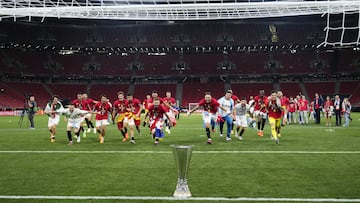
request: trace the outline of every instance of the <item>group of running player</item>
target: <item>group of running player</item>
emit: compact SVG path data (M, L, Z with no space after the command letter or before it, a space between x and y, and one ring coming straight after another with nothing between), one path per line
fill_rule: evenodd
M270 96L265 96L264 90L259 90L259 95L250 98L249 103L244 96L241 100L235 95L233 94L232 90L227 90L224 96L217 100L212 97L210 92L206 92L204 98L198 102L198 103L193 109L189 109L188 114L189 115L195 111L200 107L204 107L202 114L207 137L207 143L212 145L212 141L210 133L210 127L212 132L215 132L216 125L219 124L220 136L223 136L223 127L226 121L227 127L227 131L225 140L228 141L232 140L231 136L233 127L235 124L235 135L239 140L243 140L243 135L249 124L257 123L258 129L258 135L262 137L264 135L263 131L267 118L271 127L271 138L274 139L277 144L279 144L281 122L287 122L286 113L287 115L287 105L289 100L283 96L281 91L272 91Z
M147 124L153 137L155 145L159 145L159 140L164 137L164 126L166 132L170 134L170 128L177 123L175 117L178 113L176 106L176 100L172 97L170 92L166 92L166 96L162 98L159 97L157 91L154 90L151 94L147 95L143 102L138 99L134 98L132 94L125 95L121 90L117 94L117 100L111 103L105 95L102 95L99 102L89 98L87 94L79 93L76 98L65 110L61 104L58 97L55 95L45 108L45 113L49 115L48 127L50 132L51 142L55 142L56 132L56 127L59 122L59 118L61 114L65 115L68 119L67 128L67 133L69 141L69 146L73 144L71 132L73 130L77 138L77 142L81 141L80 134L82 130L84 138L93 129L94 134L99 132L99 142L104 144L104 139L106 132L106 126L112 122L117 124L118 129L121 133L123 142L130 140L130 143L135 144L135 129L140 135L141 113L145 109L145 118L143 126ZM203 107L202 116L207 137L207 143L212 145L211 132L215 132L216 125L219 125L219 133L222 138L224 126L226 122L227 128L225 141L232 140L231 135L235 126L235 135L239 140L243 140L243 134L248 126L255 128L257 127L257 135L261 137L264 135L264 127L267 119L271 127L271 138L277 144L279 144L281 135L280 130L282 125L296 123L295 111L298 113L299 124L308 124L309 120L309 113L313 116L312 110L318 105L316 101L310 102L302 95L286 98L281 91L272 91L270 96L266 96L264 90L260 90L258 96L250 96L248 102L245 97L239 99L231 90L227 90L224 96L217 100L211 96L211 92L205 92L204 98L200 100L193 109L188 109L188 116L200 107ZM323 107L327 118L331 116L331 107L333 106L328 97ZM338 110L338 103L335 97L334 108ZM95 129L91 120L95 113ZM83 126L84 121L88 127L86 131ZM329 126L328 119L326 125Z
M77 142L81 142L80 133L83 132L83 137L92 131L99 134L99 142L103 144L106 133L106 128L111 122L116 124L123 137L122 142L130 141L130 143L135 144L135 128L140 135L141 113L145 109L145 119L143 125L147 124L153 137L155 145L159 145L159 140L164 137L163 127L166 126L166 133L171 133L170 128L176 124L175 116L178 112L175 106L177 101L172 97L170 92L166 92L165 98L159 98L157 91L153 91L151 95L147 95L145 100L142 102L138 99L134 98L132 94L125 94L122 90L117 93L117 100L111 103L105 94L100 96L100 101L96 101L88 97L86 93L79 93L76 99L64 108L59 100L59 96L53 96L50 102L46 105L45 112L49 117L48 122L48 126L50 133L50 141L55 142L57 127L60 121L60 116L65 115L67 122L67 134L69 141L69 145L73 144L71 131L74 131L77 138ZM92 122L93 115L95 115L95 128ZM84 127L84 121L88 127L86 131Z

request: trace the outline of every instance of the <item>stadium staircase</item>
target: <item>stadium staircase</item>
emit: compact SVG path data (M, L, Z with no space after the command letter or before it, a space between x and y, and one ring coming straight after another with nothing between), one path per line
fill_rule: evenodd
M179 82L178 82L176 86L176 99L179 103L180 107L182 103L183 91L183 83Z
M301 89L301 93L307 97L305 98L310 98L307 92L305 85L302 81L299 81L300 89Z
M42 83L42 85L47 92L51 95L55 95L54 94L48 86L44 83Z

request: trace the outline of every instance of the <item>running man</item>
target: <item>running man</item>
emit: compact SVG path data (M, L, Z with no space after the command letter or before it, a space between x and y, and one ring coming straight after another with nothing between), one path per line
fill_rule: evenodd
M82 94L81 92L77 94L77 99L73 100L72 103L73 104L75 108L77 108L81 110L83 109L82 104L82 98L83 92ZM85 120L85 115L81 117L81 121L80 128L79 132L83 131L83 137L84 137L88 136L85 134L88 133L84 130L83 125L84 125L83 123Z
M124 93L123 91L119 91L117 94L118 99L114 102L113 107L114 107L112 113L112 118L116 119L117 126L123 137L122 142L126 142L128 140L128 136L127 129L124 125L123 121L124 121L126 110L126 102L125 98Z
M56 135L57 131L57 129L56 129L60 121L60 115L61 113L64 109L60 101L59 102L59 97L56 95L54 95L51 99L51 100L46 106L44 112L49 116L48 123L48 128L50 132L50 142L55 142Z
M240 101L240 103L237 103L234 108L235 126L236 126L235 137L236 137L240 140L244 140L242 136L248 126L247 117L247 115L248 111L249 113L250 107L247 103L246 99L244 98L243 97Z
M88 111L91 112L93 110L94 106L97 102L90 98L89 99L87 93L83 93L82 98L82 110ZM90 113L85 115L85 121L87 125L88 129L87 128L87 133L90 133L91 131L92 128L95 135L96 133L96 129L95 129L93 124L91 120L92 120L92 114Z
M168 111L167 110L169 117L175 118L175 116L173 110L174 109L176 108L176 99L171 96L171 92L167 91L166 94L166 95L163 99L163 101L165 105L165 107ZM170 131L171 126L169 125L169 121L166 117L165 119L164 117L166 126L165 131L169 134L171 133L171 129Z
M133 95L129 93L127 96L126 107L126 111L124 121L124 126L126 127L128 126L129 127L130 135L130 143L135 144L134 132L134 128L136 128L138 132L139 135L140 133L140 129L139 127L141 122L140 117L140 116L142 109L141 101L133 97Z
M99 140L101 144L104 143L104 139L106 132L106 128L109 123L108 119L109 117L109 112L111 112L111 105L108 101L107 97L105 95L101 95L101 97L100 102L96 103L94 107L94 111L96 112L96 119L95 117L96 123L96 131L100 134L99 136Z
M254 97L254 104L253 102L254 110L254 119L256 120L257 124L258 132L258 136L262 137L264 128L266 122L267 114L266 104L268 99L267 98L265 95L265 91L264 90L260 90L258 95Z
M168 115L167 114L167 109L163 106L165 105L161 104L159 99L158 98L154 98L152 104L153 105L150 105L148 110L149 110L146 116L146 117L149 116L149 124L152 135L155 140L154 144L157 145L159 145L159 141L164 137L163 127L164 123L164 115L169 121L171 126L172 124L172 123Z
M277 95L277 91L273 90L275 91L272 91L269 101L266 104L267 109L268 109L269 118L269 123L271 127L271 134L273 139L275 140L276 144L279 144L279 139L281 136L280 132L281 124L281 120L283 112L283 110L285 115L287 114L286 109L285 109L281 106L281 102ZM284 118L284 122L287 122L287 118L285 116Z
M193 109L189 109L188 114L188 116L195 111L200 107L203 107L204 110L202 114L203 114L203 120L206 132L207 138L207 144L212 144L212 141L210 133L210 126L213 133L215 130L215 124L216 124L218 108L220 108L224 111L228 111L224 107L220 106L219 102L216 99L212 98L211 93L209 92L205 92L205 94L204 98L200 100L196 106ZM231 114L230 110L228 113Z
M226 121L227 127L226 141L230 141L231 139L231 133L233 122L233 117L232 113L234 109L234 102L231 97L232 96L232 92L233 91L229 90L227 92L226 90L225 96L221 97L218 101L218 102L221 106L225 108L225 110L219 109L218 110L219 114L221 118L219 123L220 125L220 136L223 136L223 130L224 124Z
M65 120L67 120L67 134L69 142L68 145L73 145L73 142L71 132L73 130L77 138L77 143L80 143L81 140L80 135L81 124L83 120L83 116L88 113L90 113L88 111L80 110L79 108L75 108L75 105L72 103L71 102L68 106L62 113L65 117Z

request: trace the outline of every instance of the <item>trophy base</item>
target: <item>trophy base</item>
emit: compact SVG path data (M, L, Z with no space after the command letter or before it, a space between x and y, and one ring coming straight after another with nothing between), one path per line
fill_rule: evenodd
M173 196L176 197L180 198L184 198L191 197L192 196L190 191L188 187L188 185L186 179L178 179L178 183L177 184L176 189Z
M186 192L182 191L175 191L173 195L174 197L179 198L187 198L192 196L190 191Z

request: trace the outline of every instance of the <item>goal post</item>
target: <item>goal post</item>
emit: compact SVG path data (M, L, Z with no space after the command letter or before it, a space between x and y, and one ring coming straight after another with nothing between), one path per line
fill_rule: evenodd
M188 103L188 110L190 110L194 108L198 103ZM203 111L203 107L199 107L194 113L202 113Z

